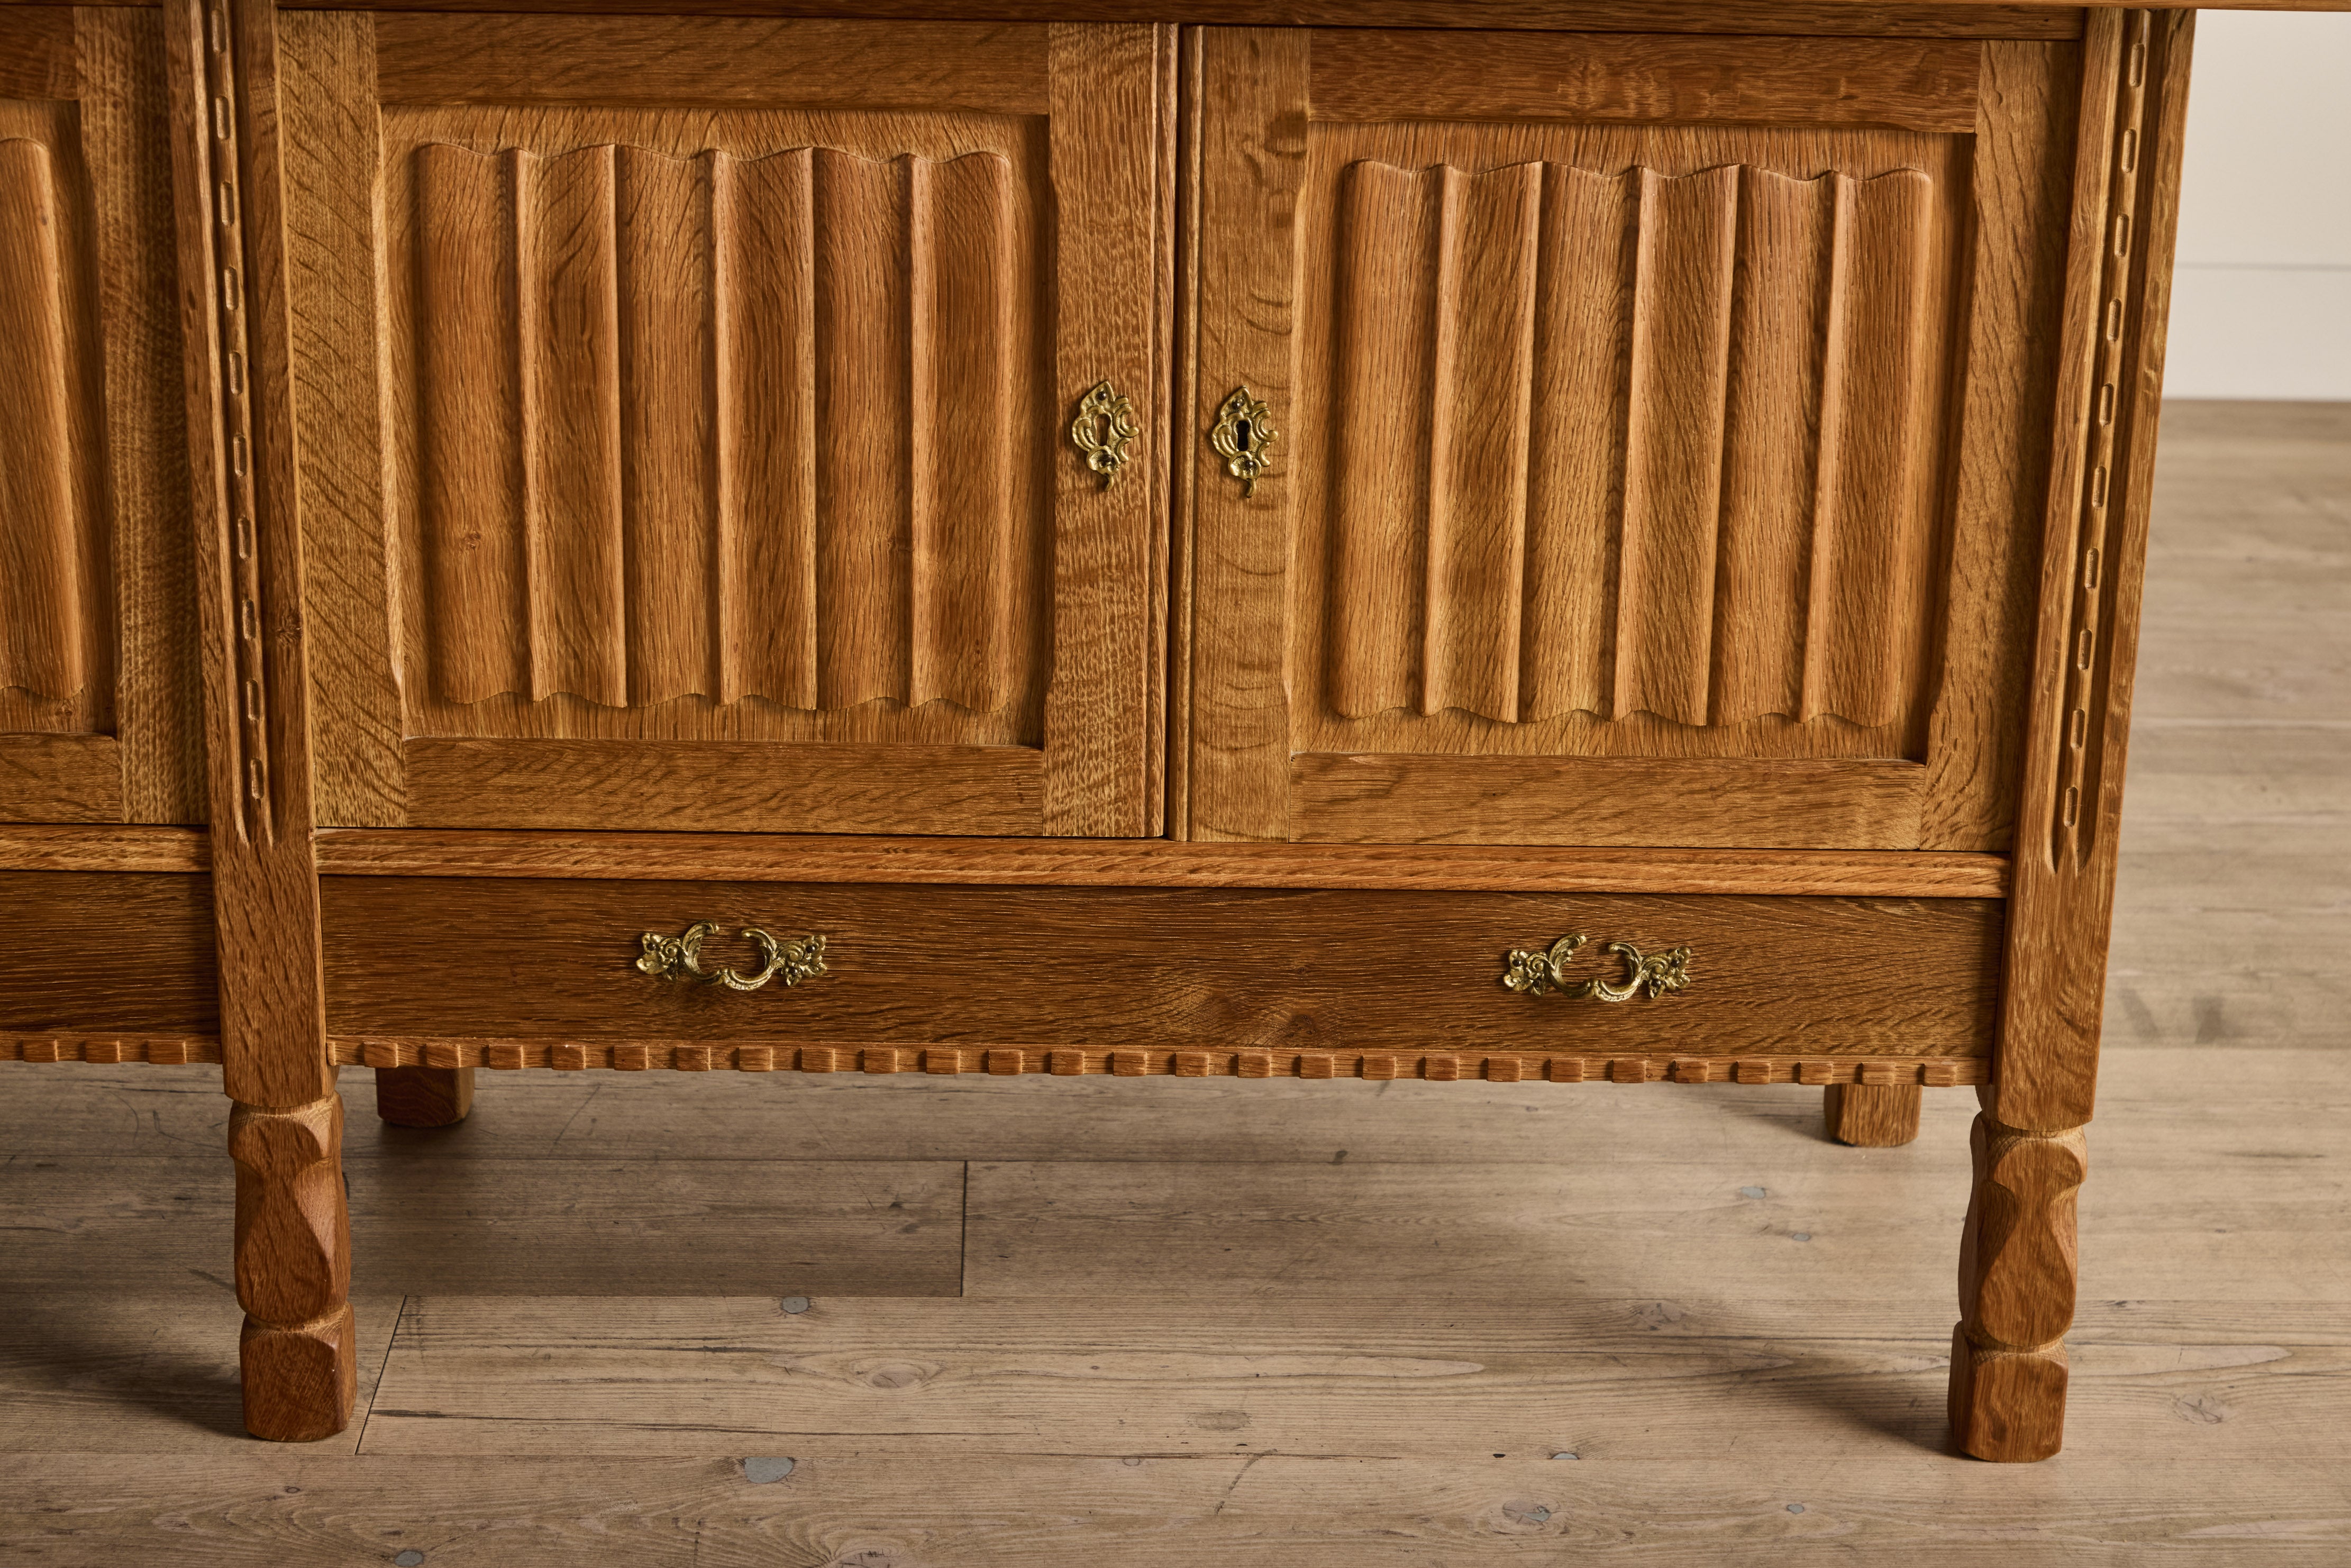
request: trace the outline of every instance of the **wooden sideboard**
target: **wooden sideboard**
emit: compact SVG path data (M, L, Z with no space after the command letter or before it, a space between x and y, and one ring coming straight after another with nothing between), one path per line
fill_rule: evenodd
M1846 1142L1906 1142L1925 1086L1973 1086L1982 1100L1950 1383L1957 1440L1984 1458L2036 1459L2058 1448L2158 392L2191 16L2172 10L1745 0L759 0L380 9L177 0L161 5L0 6L0 373L16 401L0 443L0 1056L217 1065L231 1100L247 1426L263 1437L320 1438L349 1420L354 1374L338 1068L375 1069L383 1114L429 1125L465 1114L475 1069L1148 1074L1820 1084Z

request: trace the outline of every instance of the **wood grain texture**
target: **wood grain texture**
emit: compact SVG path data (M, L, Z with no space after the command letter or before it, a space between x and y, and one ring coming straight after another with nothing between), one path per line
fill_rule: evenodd
M1929 293L1938 196L1920 171L1793 179L1765 169L1723 167L1668 178L1642 166L1616 175L1546 162L1466 172L1447 162L1413 171L1365 159L1340 171L1336 270L1339 353L1330 397L1339 418L1332 528L1330 707L1347 719L1405 707L1516 723L1581 710L1613 717L1649 712L1687 726L1731 724L1768 715L1883 727L1907 720L1920 697L1932 534L1932 325L1948 306ZM1594 472L1579 433L1611 431L1625 424L1619 473ZM1587 560L1593 536L1619 542Z
M1886 4L1877 0L1159 0L1153 19L1175 24L1286 26L1329 26L1422 28L1469 27L1543 30L2064 38L2082 36L2081 6L2047 0L1988 5L1970 0L1928 0L1916 4ZM1008 21L1134 21L1129 0L706 0L700 9L711 14L865 17L909 20L968 19L979 14ZM2347 0L2241 0L2236 9L2351 9ZM402 11L483 11L479 1L419 0L395 7ZM563 9L593 13L625 10L623 0L571 0ZM540 9L546 0L502 0L496 10Z
M1013 295L1018 277L1010 164L994 154L879 162L821 147L742 159L716 150L688 160L610 143L549 157L517 147L494 155L436 141L414 151L424 664L438 698L460 706L514 692L536 702L564 693L609 707L655 706L690 696L822 708L943 701L985 714L1011 701ZM814 403L831 411L813 465L743 466L746 455L794 449L813 426ZM780 340L810 353L768 363L758 349Z
M413 1067L377 1068L375 1074L377 1115L387 1124L404 1127L433 1128L455 1125L464 1121L472 1109L475 1085L473 1067Z
M76 10L77 110L89 168L98 352L102 362L105 472L114 605L115 731L120 742L123 821L140 823L190 823L206 821L191 528L183 348L178 304L166 50L162 11Z
M0 99L64 99L74 98L78 74L74 14L67 6L25 5L0 8Z
M1893 1147L1912 1143L1918 1134L1923 1095L1917 1087L1904 1084L1880 1085L1865 1084L1833 1084L1823 1090L1823 1116L1828 1136L1841 1143L1861 1147Z
M13 416L0 423L0 684L71 712L89 688L109 685L111 608L102 560L107 540L97 484L98 425L90 409L92 346L83 295L89 282L87 185L74 143L54 146L24 133L34 105L9 104L0 119L0 379L12 388ZM78 727L107 729L110 704L101 704Z
M1847 900L1485 894L552 881L327 877L334 1031L341 1039L515 1037L606 1044L615 1040L798 1042L905 1051L915 1043L1062 1051L1523 1051L1596 1057L1972 1056L1983 1049L2000 905L1980 900ZM674 932L697 920L827 936L826 975L745 995L648 977L633 969L641 931ZM1577 973L1614 977L1625 960L1603 954L1605 942L1694 949L1688 990L1625 1005L1514 994L1499 984L1509 950L1548 946L1572 930L1593 940ZM1800 1016L1784 1007L1784 976L1802 973L1808 999ZM483 939L509 931L511 958L483 963Z
M2018 797L2016 881L2001 1028L2002 1073L1993 1113L2008 1126L2047 1132L2085 1124L2092 1115L2158 416L2192 23L2191 14L2127 11L2095 15L2086 42L2048 521L2043 542L2038 622L2031 644L2031 705Z
M1167 215L1161 210L1163 173L1173 151L1172 27L1066 25L1052 29L1050 164L1056 214L1054 360L1060 407L1068 408L1102 380L1135 396L1153 432L1117 484L1103 486L1078 464L1059 465L1053 589L1053 675L1045 712L1044 831L1071 836L1145 835L1161 831L1161 670L1155 652L1165 634L1156 562L1165 552L1166 389L1163 321L1172 264ZM958 452L977 444L977 431L956 434Z
M105 823L123 820L122 747L111 735L17 733L0 734L0 821L11 822Z
M317 942L317 885L310 857L310 767L298 507L293 457L290 326L285 282L274 8L240 3L208 10L188 0L167 11L175 188L207 197L178 204L181 276L205 281L182 290L202 656L225 1086L238 1103L267 1109L311 1105L332 1093L333 1071L323 1049L323 1004ZM296 1364L311 1353L291 1346Z
M1977 235L1969 278L1966 387L1962 392L1940 662L1943 681L1928 725L1929 785L1922 820L1922 844L1939 849L2004 848L2012 842L2038 561L2032 545L2044 518L2053 434L2046 413L2055 399L2056 360L2040 349L2059 339L2064 308L2070 179L2081 64L2076 47L2001 42L1986 45L1972 184Z
M0 1032L67 1035L208 1036L219 1033L219 996L214 955L214 892L205 875L90 869L0 871Z
M574 103L603 106L742 103L905 110L967 110L1026 116L1047 113L1050 94L1044 28L979 22L898 23L883 28L857 21L508 14L442 16L400 8L375 19L378 85L385 103Z
M91 237L91 180L115 172L91 169L79 125L71 12L61 9L16 29L32 99L0 99L0 183L6 185L8 221L0 227L0 273L5 273L6 301L0 311L0 365L22 402L0 433L0 814L13 821L103 821L121 819L120 750L115 744L113 607L107 570L108 528Z
M1337 887L1408 889L1996 898L2005 895L2005 862L1998 856L1923 852L1840 852L1446 847L1196 844L1165 841L961 840L945 843L914 837L775 837L716 835L332 830L319 833L316 849L321 872L340 875L492 876L1014 885ZM98 865L110 852L94 835L55 848L43 830L0 832L0 864L54 870L52 857L86 855Z
M446 827L600 829L667 823L684 831L1028 834L1041 831L1041 752L1016 747L926 747L876 743L792 747L760 742L704 742L664 747L635 740L520 740L416 739L402 747L414 821Z
M1973 131L1980 45L1964 40L1729 40L1641 34L1528 37L1466 32L1417 34L1365 27L1322 31L1314 37L1311 89L1314 117L1336 120L1517 119L1689 123L1889 125L1927 131Z
M474 824L482 811L435 818L453 786L431 774L443 739L637 740L645 769L698 789L724 761L717 821L759 827L768 773L832 775L843 758L708 741L1020 747L1031 755L988 766L1032 779L1066 749L1076 794L1132 793L1114 821L1057 822L1049 831L1148 831L1158 682L1154 580L1163 514L1147 484L1114 494L1105 533L1098 491L1069 484L1057 380L1047 277L1062 263L1087 273L1108 314L1142 356L1121 378L1142 389L1159 379L1167 120L1164 39L1079 32L1066 41L1071 89L1055 109L1050 29L653 20L587 25L542 92L510 90L555 22L496 17L373 19L375 70L362 73L321 34L304 112L332 132L382 117L381 221L345 162L319 153L309 192L321 298L355 298L372 264L401 278L372 329L357 309L321 340L319 372L364 404L373 392L337 366L388 354L380 450L339 434L319 455L322 486L362 497L382 474L392 558L386 581L336 589L322 606L354 644L395 622L405 712L350 716L354 760L397 759L381 786L363 770L337 822ZM1039 794L977 817L952 769L934 801L913 757L857 784L861 798L911 783L894 805L809 827L1036 832ZM672 807L660 789L597 825L626 825ZM330 527L354 534L360 570L375 548L362 507ZM583 821L525 801L505 825ZM1110 123L1053 129L1101 99ZM822 60L831 86L811 96L797 84ZM609 770L580 780L584 796L621 783ZM719 84L698 98L663 70Z
M340 1097L331 1095L310 1105L275 1111L239 1103L230 1119L229 1149L236 1169L235 1273L237 1299L246 1314L240 1339L245 1426L253 1436L280 1441L314 1441L338 1434L352 1418L356 1392L355 1324L349 1301L350 1229L340 1156L344 1113Z
M2078 1128L2050 1136L2003 1126L1987 1113L1978 1117L1970 1136L1976 1176L1963 1236L1959 1271L1961 1321L1954 1331L1949 1403L1954 1439L1964 1451L1982 1459L2016 1462L2047 1458L2062 1448L2069 1368L2063 1339L2074 1318L2077 1268L2075 1196L2087 1169L2084 1136Z
M1204 841L1287 840L1290 702L1287 651L1266 630L1286 619L1296 471L1312 466L1291 451L1248 497L1205 444L1220 405L1241 385L1270 403L1279 428L1301 374L1294 321L1301 265L1299 209L1306 172L1310 41L1297 31L1228 29L1195 34L1187 117L1201 159L1186 234L1186 313L1197 362L1193 401L1181 427L1193 471L1187 481L1186 623L1187 666L1186 820L1171 828L1176 837Z
M210 868L210 841L203 830L173 827L50 825L0 826L0 870L48 872L68 871L173 873L201 873Z
M315 811L319 821L390 827L406 821L405 784L399 752L402 707L391 582L393 567L383 447L385 430L380 334L385 311L375 259L356 232L371 225L381 161L381 128L373 112L376 18L350 12L280 14L287 284L303 391L294 408L305 553L305 596L312 681L321 699L312 706Z
M1213 463L1191 477L1189 811L1196 821L1223 788L1198 770L1284 747L1234 748L1196 681L1220 655L1206 630L1234 639L1250 692L1284 697L1249 721L1292 752L1278 831L1292 839L1722 844L1707 818L1726 798L1788 822L1741 829L1741 843L1893 849L1919 844L1948 538L1956 339L1972 199L1964 138L1906 131L1405 120L1357 123L1314 119L1290 241L1252 275L1299 266L1297 393L1273 405L1298 455L1288 472L1295 531L1261 522L1244 540L1291 539L1284 557L1211 581L1206 519L1224 480ZM1574 770L1597 758L1741 763L1631 825L1631 803ZM1255 295L1236 291L1224 326L1203 270L1198 294L1202 415L1225 389L1214 334L1273 330ZM1828 798L1806 799L1775 767L1794 759L1853 761ZM1206 145L1265 140L1203 111Z
M1925 770L1916 763L1782 759L1481 757L1305 753L1292 758L1292 836L1300 841L1711 845L1865 850L1916 846Z

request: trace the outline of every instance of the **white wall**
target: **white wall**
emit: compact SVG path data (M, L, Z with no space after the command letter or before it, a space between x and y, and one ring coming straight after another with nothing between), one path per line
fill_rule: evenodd
M2179 232L2165 391L2174 397L2351 401L2351 13L2269 13L2204 10L2197 17Z

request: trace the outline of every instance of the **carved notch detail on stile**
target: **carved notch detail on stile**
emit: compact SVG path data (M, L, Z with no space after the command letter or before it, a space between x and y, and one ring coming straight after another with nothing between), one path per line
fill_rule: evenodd
M238 822L248 842L271 840L270 684L265 638L271 612L263 589L265 529L259 526L248 298L237 132L242 101L226 8L215 4L204 11L202 51L206 99L201 144L215 278L209 291L219 350L214 372L227 536L220 544L227 565L228 636L235 681L234 721L212 732L233 744Z
M2075 503L2075 537L2067 634L2063 645L2064 705L2051 836L2053 859L2085 861L2095 848L2110 719L2114 637L2112 574L2106 570L2115 535L2123 397L2140 343L2128 310L2135 274L2144 256L2138 220L2148 71L2155 14L2139 9L2127 14L2114 114L2097 300L2096 331L2083 470Z

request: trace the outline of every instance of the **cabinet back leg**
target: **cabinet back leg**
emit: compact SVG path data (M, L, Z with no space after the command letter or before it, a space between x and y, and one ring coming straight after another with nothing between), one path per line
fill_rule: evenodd
M1886 1147L1902 1145L1915 1141L1919 1132L1923 1091L1917 1084L1829 1084L1823 1092L1826 1133L1834 1140L1854 1146Z
M245 1422L252 1436L277 1440L305 1441L329 1437L350 1424L356 1399L355 1326L348 1298L350 1251L348 1209L340 1159L344 1105L337 1093L308 1104L280 1111L239 1103L233 1111L228 1144L236 1169L235 1277L238 1300L247 1314L240 1338Z
M439 1068L418 1066L375 1069L377 1113L383 1122L398 1126L427 1128L458 1124L469 1114L473 1101L475 1071L474 1067Z

